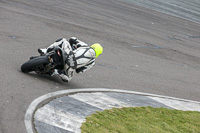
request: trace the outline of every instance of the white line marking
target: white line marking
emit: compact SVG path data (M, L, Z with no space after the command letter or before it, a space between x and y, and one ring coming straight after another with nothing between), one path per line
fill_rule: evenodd
M200 104L196 103L193 103L185 101L181 101L170 99L165 99L157 97L153 97L149 96L148 97L154 100L164 104L168 106L178 110L189 111L199 111L200 113Z
M51 106L47 104L43 107L42 107L36 111L34 119L39 121L57 127L73 132L79 133L81 132L80 130L81 124L86 120L83 118L79 118L79 117L64 111L58 109Z
M69 95L69 97L71 97L80 101L84 102L93 106L104 110L105 109L110 109L114 107L118 108L125 107L132 107L132 105L130 105L127 103L123 102L111 97L100 92L95 92L97 93L80 93L72 95Z

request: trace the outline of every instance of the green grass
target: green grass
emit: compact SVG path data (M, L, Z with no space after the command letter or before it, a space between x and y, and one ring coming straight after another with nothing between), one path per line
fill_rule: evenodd
M81 126L81 132L84 133L200 133L200 112L173 110L164 108L142 107L131 107L127 108L114 108L110 110L105 110L101 112L97 112L86 118L86 122Z

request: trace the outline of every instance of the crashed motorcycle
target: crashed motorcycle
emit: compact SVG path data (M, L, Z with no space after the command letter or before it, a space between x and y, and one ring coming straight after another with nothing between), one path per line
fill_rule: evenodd
M65 57L66 57L66 53L63 49L59 47L55 47L54 49L49 52L45 54L40 56L36 56L30 57L30 60L21 65L21 71L25 73L31 72L33 71L37 73L38 74L51 74L51 72L55 69L63 70L64 67L66 62Z

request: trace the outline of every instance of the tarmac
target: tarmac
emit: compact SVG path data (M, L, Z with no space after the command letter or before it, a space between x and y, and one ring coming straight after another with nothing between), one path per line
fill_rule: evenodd
M195 22L190 22L193 20L200 20L200 1L196 0L0 0L0 38L1 42L0 55L0 70L1 74L0 79L0 133L27 133L24 121L25 114L31 102L36 98L54 91L82 88L91 88L95 87L102 88L113 88L124 89L176 97L198 101L200 101L200 44L200 24ZM38 55L37 49L47 47L56 40L63 37L69 39L72 35L90 45L97 42L103 45L104 51L100 58L96 62L96 66L82 75L75 75L74 79L68 83L64 83L59 78L55 77L43 76L32 73L26 74L22 73L20 69L21 64L28 60L30 56ZM30 123L34 122L33 114L25 119L30 119ZM176 11L176 17L167 14L171 13L174 14ZM162 13L167 11L168 13Z
M134 107L149 106L157 108L161 107L186 111L200 111L200 102L177 98L147 93L114 89L98 88L87 88L85 89L74 89L59 91L47 94L40 97L36 99L32 102L27 110L25 117L25 125L28 133L79 133L81 132L80 128L86 117L89 116L97 111L102 111L106 109L128 107Z

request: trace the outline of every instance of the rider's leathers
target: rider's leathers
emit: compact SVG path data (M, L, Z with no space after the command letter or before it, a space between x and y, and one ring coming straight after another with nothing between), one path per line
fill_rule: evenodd
M79 40L78 39L78 43L75 45L79 47L73 50L69 42L64 38L61 39L57 40L57 41L50 45L47 49L51 49L55 47L56 46L58 46L64 49L67 54L66 55L66 62L67 62L64 67L64 71L63 69L61 73L55 73L58 74L60 76L63 81L70 81L74 75L75 72L80 73L82 73L92 68L95 64L95 51L85 43Z

